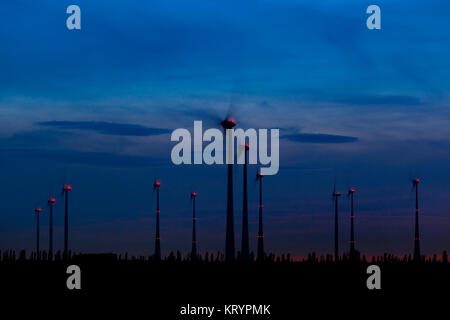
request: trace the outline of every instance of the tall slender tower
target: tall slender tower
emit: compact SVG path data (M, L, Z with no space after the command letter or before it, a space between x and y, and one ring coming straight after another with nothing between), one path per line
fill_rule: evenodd
M48 200L49 210L49 256L49 260L52 260L53 258L53 207L55 203L56 200L55 199L50 197Z
M37 207L36 209L35 207L36 223L36 258L39 259L40 259L40 232L39 221L39 217L42 211L42 209Z
M341 194L340 192L336 192L335 188L333 192L333 197L335 201L335 227L334 244L335 262L338 262L339 258L339 254L338 235L338 199Z
M196 219L197 221L196 214L196 200L197 194L198 193L194 192L192 193L191 194L191 198L193 202L193 223L192 240L191 259L192 261L196 261L197 259L197 243L198 243L196 239Z
M228 165L227 193L227 206L226 229L225 259L226 262L234 262L235 258L235 250L234 227L234 220L233 197L233 154L232 150L233 140L233 135L230 134L226 134L227 130L231 129L236 126L234 119L226 119L221 122L221 124L225 131L226 140L226 155L226 162Z
M249 145L245 144L244 164L243 191L243 210L242 233L241 257L241 261L249 261L249 242L248 219L248 205L247 182L247 167L248 155Z
M351 260L355 259L355 248L354 229L354 194L356 190L352 188L350 190L349 188L348 195L350 196L351 206L350 225L350 258Z
M155 248L154 257L156 261L160 261L161 259L160 238L160 226L159 217L160 213L159 204L159 194L160 182L155 181L154 184L154 191L156 190L157 195L156 210L156 225L155 244Z
M264 261L265 256L264 249L264 245L263 224L263 219L262 215L263 211L262 194L262 183L263 173L259 172L256 177L259 182L259 206L258 204L259 212L259 218L258 231L257 240L258 238L257 247L257 261Z
M68 195L71 190L72 189L70 185L63 184L63 192L65 195L65 213L64 232L64 249L63 256L64 260L68 260L68 231L69 233L68 226Z
M420 246L419 225L419 215L418 194L418 187L420 180L415 178L412 182L416 192L415 207L415 226L414 247L414 262L420 262L421 260Z

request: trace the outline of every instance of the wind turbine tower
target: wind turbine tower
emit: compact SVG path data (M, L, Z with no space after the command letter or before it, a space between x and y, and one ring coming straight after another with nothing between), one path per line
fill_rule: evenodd
M49 260L52 260L53 256L53 207L56 201L55 198L51 198L51 196L48 200L49 210Z
M415 203L415 226L414 247L414 261L416 262L420 262L421 260L420 246L419 225L419 215L418 194L418 187L420 180L415 178L412 182L416 192Z
M233 145L233 138L232 134L227 137L226 132L228 129L232 129L236 125L234 119L228 119L228 118L220 122L225 131L225 135L228 140L226 141L228 153L227 151L228 174L227 185L227 205L226 228L225 260L227 262L234 262L235 258L235 250L234 227L234 220L233 197L233 165L232 163L234 159L230 159L232 154L231 146Z
M257 240L257 261L264 261L265 254L264 251L264 245L263 224L263 219L262 215L263 211L262 194L262 182L263 174L260 172L258 172L256 178L259 182L259 206L258 204L259 212L259 219Z
M354 195L356 191L354 188L350 188L348 192L349 197L350 195L351 206L350 225L350 258L352 261L355 257L355 248L354 229Z
M64 260L68 260L68 231L69 233L68 226L68 195L69 193L72 189L70 185L68 185L64 184L62 192L65 194L65 213L64 232L64 249L63 256Z
M198 243L196 239L196 219L197 221L196 214L196 200L197 194L198 193L194 192L192 193L191 194L191 199L193 202L193 225L192 240L191 259L192 261L196 261L197 259L197 243Z
M338 234L338 199L341 194L340 192L336 192L335 188L332 195L335 202L335 225L334 244L335 262L338 262L339 258L339 253Z
M155 180L154 185L154 191L156 190L157 197L156 208L156 227L155 244L155 248L154 257L156 261L160 261L161 259L160 238L160 227L159 216L160 212L159 205L159 191L161 183Z
M243 210L242 233L241 257L241 261L249 261L249 242L248 219L248 205L247 182L247 166L249 146L248 144L245 144L244 164L243 191Z
M38 207L36 209L35 207L36 223L36 257L39 261L40 257L40 236L39 217L42 211L42 209Z

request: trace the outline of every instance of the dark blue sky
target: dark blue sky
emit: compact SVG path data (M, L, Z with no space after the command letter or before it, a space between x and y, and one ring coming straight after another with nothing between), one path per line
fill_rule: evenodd
M415 175L421 177L421 235L423 252L427 254L449 249L450 137L450 4L446 1L376 1L382 12L382 30L370 31L365 26L367 2L345 0L312 2L287 0L245 1L130 1L15 1L0 3L0 197L2 204L0 219L0 249L34 247L34 205L44 206L49 193L59 193L63 181L71 182L71 247L78 251L129 251L136 254L148 254L153 251L154 221L153 177L161 179L161 221L163 254L176 249L189 250L191 228L189 192L198 191L198 235L200 251L216 251L224 247L226 170L223 166L173 166L170 160L170 132L179 127L192 128L193 120L204 120L207 126L212 126L211 115L225 116L230 108L240 127L282 128L279 175L265 178L265 237L267 250L303 256L312 251L331 252L333 237L332 192L334 179L342 193L351 185L358 190L356 204L357 248L368 254L412 252L413 242L413 197L410 180ZM242 168L235 169L236 243L240 243L242 196ZM66 7L78 3L82 12L82 31L69 31L66 27ZM253 250L256 244L257 185L250 184L250 228ZM341 202L342 244L347 250L349 201L344 197ZM55 247L62 246L63 199L57 199ZM44 212L42 242L47 243L47 216ZM250 167L251 179L257 167Z

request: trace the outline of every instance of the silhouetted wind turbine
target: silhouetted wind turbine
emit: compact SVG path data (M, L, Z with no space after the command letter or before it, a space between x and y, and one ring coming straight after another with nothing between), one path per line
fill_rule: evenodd
M155 180L154 183L154 191L156 190L157 197L156 208L156 227L155 244L155 248L154 257L156 261L160 261L161 259L160 238L160 227L159 216L160 212L159 205L159 190L161 183Z
M40 234L39 221L39 217L42 211L42 209L38 207L35 208L36 222L36 258L39 259L40 259Z
M418 187L420 180L415 178L412 182L416 192L415 203L415 226L414 247L414 261L416 262L420 262L421 260L420 246L419 227L419 215L418 194Z
M72 189L70 185L63 184L63 188L62 191L65 195L65 213L64 232L64 249L63 256L64 260L68 260L68 231L69 233L68 226L68 195L69 193Z
M194 261L198 260L197 259L197 249L196 230L196 219L197 221L196 214L196 200L197 194L198 193L195 192L191 193L191 199L193 202L193 222L192 241L191 260Z
M263 175L261 172L257 172L256 179L259 180L259 206L258 204L259 212L259 219L257 240L257 261L263 261L265 256L264 249L264 244L263 223L262 211L263 209L262 196L262 181Z
M336 187L334 187L333 193L332 195L335 202L335 226L334 245L335 261L336 263L339 259L339 255L338 236L338 199L341 194L340 192L336 192Z
M233 262L235 259L235 250L234 227L234 220L233 197L233 164L231 163L233 159L227 159L228 165L227 193L227 206L226 229L225 259L226 262ZM225 134L228 129L232 129L236 125L234 119L227 118L221 122L221 124L225 132ZM231 134L226 142L226 143L230 151L232 143L233 136ZM227 157L231 156L231 152Z
M243 190L243 210L242 233L241 257L241 261L249 261L249 242L248 219L248 205L247 182L247 166L249 146L248 144L245 144L244 164Z
M354 193L357 191L353 188L350 188L348 192L348 196L350 197L351 203L351 208L350 223L351 221L350 228L351 226L350 233L350 258L352 261L355 257L355 248L354 229Z
M53 254L53 207L56 201L55 198L50 197L48 200L49 210L49 260L52 260Z

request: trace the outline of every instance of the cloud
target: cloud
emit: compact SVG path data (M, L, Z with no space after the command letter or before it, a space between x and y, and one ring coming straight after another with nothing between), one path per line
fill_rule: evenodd
M117 123L98 121L47 121L45 122L40 122L36 123L37 125L56 128L66 130L79 130L94 131L99 133L108 135L129 136L149 136L165 134L172 132L168 129L147 127L141 125L121 123Z
M150 157L123 154L100 152L90 152L68 151L55 150L37 149L12 148L8 149L0 149L0 155L3 160L32 159L36 160L53 161L58 163L71 164L78 164L102 166L117 168L136 168L149 167L164 164L163 159L159 159Z
M296 142L308 143L325 144L329 144L348 143L355 142L359 140L357 137L347 136L328 134L302 133L298 133L296 134L291 134L283 135L281 138Z

